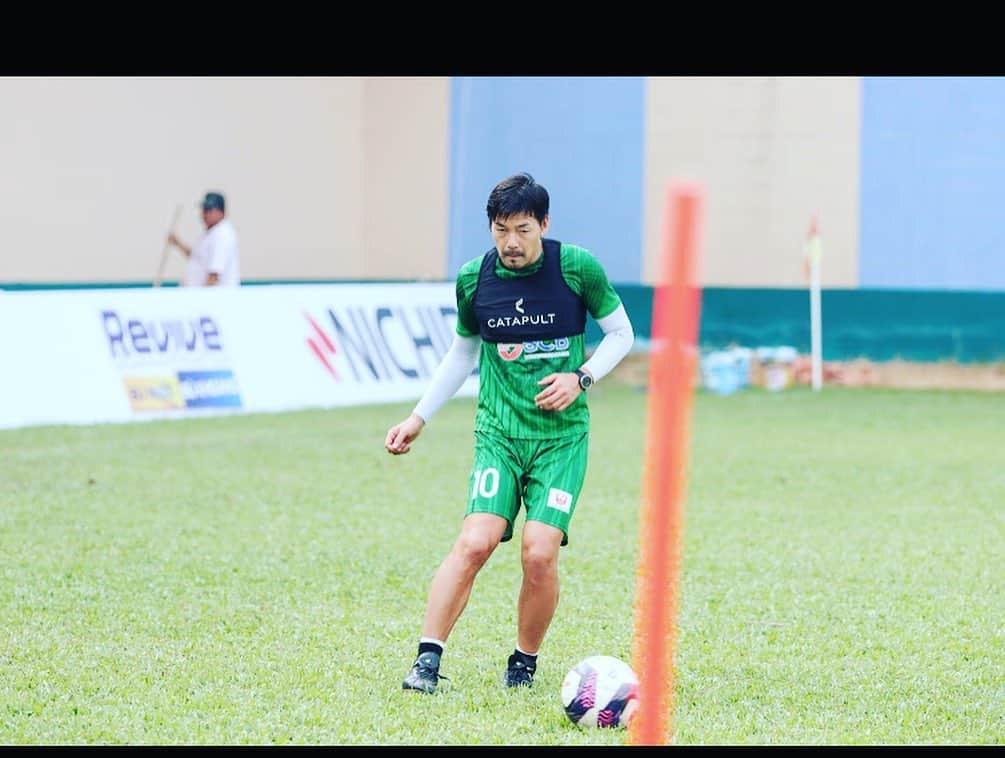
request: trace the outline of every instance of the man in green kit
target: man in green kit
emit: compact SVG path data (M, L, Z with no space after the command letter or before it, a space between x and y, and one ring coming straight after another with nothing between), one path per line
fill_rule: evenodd
M506 663L505 687L531 686L538 653L559 601L558 548L567 544L570 524L585 476L588 456L589 415L586 394L589 387L611 371L631 349L634 339L632 326L621 301L596 258L583 247L546 238L550 198L546 189L525 172L501 181L490 193L486 209L495 247L461 266L456 279L457 321L455 338L411 415L387 431L384 448L393 455L406 454L432 415L457 392L478 362L480 385L474 431L474 459L462 532L432 578L416 659L402 685L405 690L434 693L439 679L440 660L448 637L466 605L476 576L500 542L510 541L521 506L526 508L521 551L523 578L519 594L516 647ZM584 335L587 312L605 334L589 360L585 360Z

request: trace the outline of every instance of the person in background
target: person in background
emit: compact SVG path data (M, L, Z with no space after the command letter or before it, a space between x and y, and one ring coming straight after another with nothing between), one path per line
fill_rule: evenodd
M168 237L168 242L178 248L188 260L180 285L188 287L211 286L240 286L240 258L236 231L232 223L227 219L224 196L217 192L207 192L200 205L206 230L192 246L185 245L172 231Z

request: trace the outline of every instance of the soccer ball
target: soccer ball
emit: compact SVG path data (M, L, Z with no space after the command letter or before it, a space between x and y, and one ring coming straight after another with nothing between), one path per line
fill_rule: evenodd
M586 658L571 669L563 680L561 688L561 699L566 714L573 723L582 728L610 728L626 726L638 707L638 678L629 665L612 656L599 655Z

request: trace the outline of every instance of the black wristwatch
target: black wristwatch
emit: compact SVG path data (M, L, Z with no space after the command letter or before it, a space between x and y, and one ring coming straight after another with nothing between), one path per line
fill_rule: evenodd
M590 386L592 386L594 380L590 375L581 369L577 369L575 372L579 379L579 387L584 391L588 390Z

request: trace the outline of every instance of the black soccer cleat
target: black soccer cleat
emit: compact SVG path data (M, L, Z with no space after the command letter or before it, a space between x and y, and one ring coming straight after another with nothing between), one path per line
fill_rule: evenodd
M515 655L511 655L508 660L508 664L504 679L504 683L506 688L523 687L530 687L533 683L533 679L536 668L536 662L529 663Z
M433 652L425 652L418 656L402 685L402 690L414 690L431 694L435 691L438 680L447 678L439 674L440 656Z

